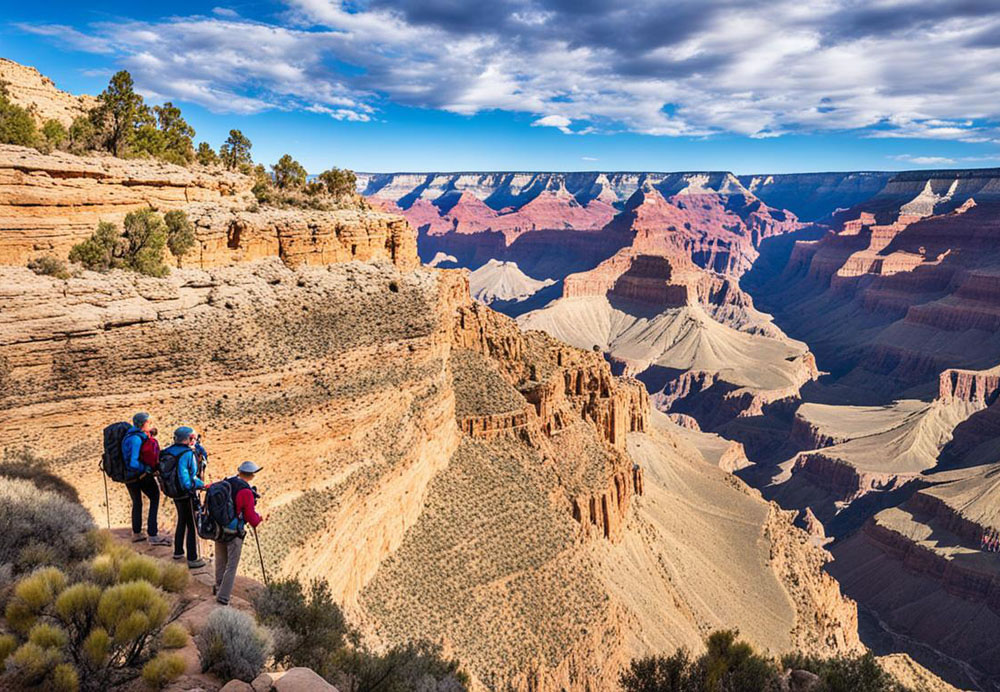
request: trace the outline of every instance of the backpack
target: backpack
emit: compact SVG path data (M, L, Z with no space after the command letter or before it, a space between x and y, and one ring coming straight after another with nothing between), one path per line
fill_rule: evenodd
M103 431L103 453L100 465L101 470L114 482L125 483L129 476L127 463L123 454L122 443L132 426L129 422L117 422L106 427Z
M179 465L180 457L171 452L169 448L161 451L159 456L158 473L157 477L160 488L164 495L170 498L177 499L183 498L189 496L189 491L181 485L179 474Z
M234 482L239 479L232 478L212 483L207 489L204 502L199 513L197 524L197 531L202 538L223 542L227 542L237 537L243 538L245 533L236 513L235 498L235 493L239 488L233 488Z

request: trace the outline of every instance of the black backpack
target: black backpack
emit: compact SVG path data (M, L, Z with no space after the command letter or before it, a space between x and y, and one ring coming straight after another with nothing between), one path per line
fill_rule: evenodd
M123 454L122 443L132 426L129 422L117 422L106 427L103 431L103 453L100 468L112 481L123 483L128 479L128 466Z
M179 457L170 452L168 448L161 451L159 457L159 464L157 469L159 486L163 494L169 498L178 499L189 496L189 491L181 485L179 474Z
M210 540L225 542L231 541L235 537L245 537L245 531L240 530L235 504L235 494L242 486L233 488L239 483L247 487L245 483L235 478L231 478L212 483L206 491L204 503L199 513L197 525L198 532L201 537Z

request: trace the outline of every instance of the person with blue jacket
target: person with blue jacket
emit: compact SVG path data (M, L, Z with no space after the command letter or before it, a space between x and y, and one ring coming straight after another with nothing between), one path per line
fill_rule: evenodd
M169 545L169 539L158 535L157 519L160 496L159 488L153 476L153 469L143 463L140 458L140 451L144 442L148 439L152 423L150 415L140 411L133 416L132 425L122 440L122 451L126 466L126 487L132 502L131 518L133 537L133 542L145 541L147 537L142 531L142 518L143 514L142 495L146 495L149 501L147 524L149 542L156 545Z
M174 433L174 443L160 454L169 454L177 459L177 476L179 486L187 493L180 497L174 499L178 519L174 537L174 550L173 559L180 560L185 558L185 546L188 567L195 570L208 564L199 557L195 522L196 510L196 491L204 486L203 482L198 476L198 462L196 454L197 435L191 427L183 426L176 429Z

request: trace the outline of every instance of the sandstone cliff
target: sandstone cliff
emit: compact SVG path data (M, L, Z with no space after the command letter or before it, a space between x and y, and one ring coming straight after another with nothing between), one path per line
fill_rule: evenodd
M364 261L383 258L408 266L416 265L415 239L403 219L383 213L359 210L325 211L259 208L251 195L252 179L241 174L197 166L189 168L143 159L124 160L106 156L79 157L60 152L45 155L31 149L0 144L0 263L19 264L48 253L65 259L73 245L88 237L101 221L120 223L129 211L151 207L161 212L177 209L185 210L196 227L196 248L183 260L187 266L208 267L277 256L291 264L308 263L320 264L356 259Z
M68 129L74 119L86 113L98 103L95 97L85 95L74 96L58 89L50 79L42 75L34 68L22 65L4 58L0 58L0 80L6 84L11 99L28 110L39 126L51 119L58 121Z

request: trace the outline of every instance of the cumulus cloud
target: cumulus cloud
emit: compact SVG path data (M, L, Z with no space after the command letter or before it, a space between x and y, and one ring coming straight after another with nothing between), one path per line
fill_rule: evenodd
M890 157L895 160L920 165L948 165L956 163L956 159L948 157L938 156L920 156L904 154Z
M531 114L535 125L554 127L565 133L630 131L665 136L701 136L729 133L761 138L789 133L858 130L870 136L989 142L1000 139L1000 5L986 0L884 0L754 1L717 0L497 0L486 4L453 0L286 0L286 11L265 23L242 18L219 7L211 17L167 18L157 22L109 22L80 29L33 25L26 30L66 40L79 49L112 52L151 92L193 100L217 110L321 107L367 119L385 101L464 114L498 110Z

